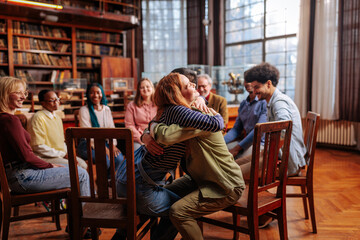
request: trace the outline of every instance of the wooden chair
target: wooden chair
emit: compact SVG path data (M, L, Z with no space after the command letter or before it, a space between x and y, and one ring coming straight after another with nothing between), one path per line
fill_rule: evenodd
M317 233L315 214L314 200L313 183L313 176L314 160L316 145L316 141L320 115L316 113L312 112L308 112L307 114L304 135L304 141L307 151L305 158L307 164L306 168L302 169L299 175L300 176L288 177L287 182L288 186L301 186L301 193L287 193L287 197L300 197L303 199L303 203L305 215L305 219L309 219L308 209L307 204L308 199L309 204L313 233Z
M74 113L74 119L75 127L80 127L79 118L79 110L77 109L78 110L74 110L73 115Z
M223 210L233 214L233 224L231 224L207 217L203 217L198 220L229 229L234 231L233 239L238 239L239 235L238 232L249 234L251 239L259 239L258 217L265 214L278 219L280 239L288 239L286 216L286 184L287 166L289 153L289 149L292 127L292 121L280 121L278 122L258 123L255 127L250 177L250 181L237 203ZM284 141L282 159L279 171L279 178L276 177L277 173L277 163L280 143L283 134ZM240 221L240 215L247 216L248 229L239 225ZM262 135L265 134L265 140L264 151L261 151L260 144ZM262 154L263 160L262 166L259 165L260 154Z
M19 221L29 219L51 216L55 218L55 221L57 230L61 230L59 214L68 214L68 211L66 209L60 210L60 199L67 199L70 189L68 188L49 191L36 193L22 194L15 194L10 191L1 154L0 155L0 181L1 187L0 196L2 205L1 220L1 239L4 240L8 239L9 229L11 222ZM51 205L51 211L48 212L36 213L25 215L21 215L15 214L15 216L11 216L11 208L18 209L19 206L38 202L43 201L52 201L52 203L57 203ZM68 224L69 222L69 214L68 217Z
M135 178L134 161L133 136L131 130L126 128L121 129L117 128L68 128L66 131L66 140L68 151L71 185L71 200L73 219L73 235L74 239L81 239L83 232L86 227L90 227L92 233L98 234L97 228L117 228L126 229L128 240L138 239L142 238L151 227L152 221L148 221L140 233L137 233L137 224L140 222L136 210ZM114 147L112 139L124 139L126 146L126 153L125 157L126 161L127 177L127 198L118 197L115 178L115 167L113 151ZM76 140L81 138L86 138L87 142L87 147L91 197L80 196L75 144ZM110 179L108 179L108 173L106 161L106 141L109 145L110 155ZM95 168L93 164L90 143L90 138L94 138L94 144L96 163ZM93 236L93 239L98 239L98 236ZM96 174L96 182L94 177Z

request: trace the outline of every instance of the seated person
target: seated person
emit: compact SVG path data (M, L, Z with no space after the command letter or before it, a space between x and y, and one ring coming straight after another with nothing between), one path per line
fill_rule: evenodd
M47 162L58 164L68 164L67 155L67 149L64 136L64 132L62 120L55 112L59 107L60 100L54 91L48 90L41 90L38 95L41 104L43 108L43 110L36 112L32 118L28 127L28 130L31 136L31 140L30 144L35 154ZM87 169L87 163L82 159L78 157L77 160L80 167Z
M148 78L144 78L138 82L137 89L134 101L130 102L127 106L125 114L125 126L131 129L133 133L134 143L134 152L143 144L140 138L148 124L155 116L157 111L157 106L153 103L154 97L154 87L152 82Z
M252 147L254 132L254 128L257 123L261 123L266 122L266 113L267 115L266 100L258 100L258 99L250 83L244 82L245 88L249 94L247 98L241 102L238 111L238 115L235 122L234 126L224 137L226 143L228 147L230 152L234 157L236 159L242 156L251 155L252 153ZM243 136L245 131L245 137L238 139Z
M24 101L28 95L26 88L26 81L12 77L2 77L0 80L0 151L2 155L7 178L11 192L22 193L27 193L40 192L71 187L70 186L69 166L47 162L36 156L33 152L30 146L30 135L22 126L18 117L14 116L16 108L22 108ZM89 175L85 169L78 166L80 190L82 196L90 196Z
M101 85L97 83L93 83L88 85L86 93L87 101L87 105L81 107L79 111L79 117L80 127L94 127L111 128L115 128L113 119L110 108L107 105L107 100L105 94ZM84 159L87 159L87 153L86 140L81 138L77 150L79 156ZM118 141L114 140L113 145L114 143L115 169L117 169L123 157L120 151L116 146ZM110 168L109 152L109 148L107 148L107 167ZM95 156L95 150L92 154L94 163L96 161Z
M204 97L207 101L208 102L207 106L208 108L212 108L222 116L224 120L224 126L226 127L228 123L228 115L227 102L225 98L219 95L211 93L212 84L212 80L211 77L207 74L200 74L202 75L198 75L197 80L198 86L197 84L197 89L200 95Z

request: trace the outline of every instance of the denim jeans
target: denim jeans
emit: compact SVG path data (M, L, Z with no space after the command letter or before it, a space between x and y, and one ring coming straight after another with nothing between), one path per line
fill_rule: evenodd
M85 160L87 160L87 150L86 141L85 139L81 139L77 148L77 153L79 157ZM115 164L115 173L119 167L120 164L124 158L122 154L121 153L116 157L114 158ZM96 162L95 155L95 151L93 148L92 153L93 164L94 163ZM109 156L106 156L107 166L108 170L110 167L110 161L108 157ZM108 147L109 147L107 143L106 145Z
M175 238L178 231L172 224L169 218L169 210L173 203L180 199L178 195L163 187L150 184L142 177L137 168L137 164L135 164L136 182L136 197L137 213L149 216L162 217L157 227L152 231L151 240L170 240ZM152 168L144 159L146 149L142 147L135 152L135 163L142 162L142 165L145 171L148 175L155 183L162 184L165 182L163 180L168 171L164 171ZM119 196L122 197L126 196L126 176L124 170L127 167L124 161L117 174L117 191ZM122 237L118 239L125 239L126 232L118 229L118 234Z
M40 192L70 187L70 180L69 169L67 165L64 165L64 167L51 168L43 169L33 169L29 168L19 169L7 169L6 172L8 178L10 189L15 192L22 193ZM90 196L89 176L86 170L78 166L80 190L82 196Z

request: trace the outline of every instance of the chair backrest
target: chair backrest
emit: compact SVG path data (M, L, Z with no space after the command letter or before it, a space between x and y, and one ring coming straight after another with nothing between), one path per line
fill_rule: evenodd
M306 119L305 122L304 139L304 143L307 150L306 156L305 157L306 163L308 167L307 171L307 175L313 173L314 157L315 156L316 142L318 129L320 117L320 115L316 113L308 111Z
M74 111L73 114L74 112L74 117L75 127L80 127L79 118L79 110L77 109L78 110L74 110Z
M7 178L6 175L5 169L2 157L0 152L0 188L1 186L0 193L2 195L0 195L2 203L3 204L7 206L11 206L10 199L10 191Z
M253 147L251 167L248 202L249 206L253 203L252 209L257 209L258 205L258 194L267 190L276 188L276 193L277 197L285 199L286 191L286 181L288 160L292 126L292 121L278 121L276 122L258 123L255 127L253 143ZM280 148L282 143L282 155L279 170L279 178L277 178L277 165ZM263 151L261 151L261 138L265 133L265 142ZM260 167L259 161L262 154L263 163Z
M90 203L95 204L102 203L119 205L123 205L126 210L127 217L122 218L122 221L126 222L126 226L134 226L131 228L128 227L128 231L136 233L136 206L135 183L134 157L133 140L132 130L126 128L68 128L66 131L66 141L68 149L69 168L70 172L72 205L75 209L81 209L83 203ZM119 198L116 189L114 153L114 148L113 139L121 139L125 140L126 148L126 153L125 157L126 161L127 177L127 197ZM90 182L90 197L80 196L79 181L76 155L75 142L81 138L85 138L87 141L88 169ZM108 179L108 173L106 155L106 144L109 148L110 170L110 179ZM91 139L93 139L94 145L96 163L94 168L93 161ZM82 211L79 210L79 215L82 216Z

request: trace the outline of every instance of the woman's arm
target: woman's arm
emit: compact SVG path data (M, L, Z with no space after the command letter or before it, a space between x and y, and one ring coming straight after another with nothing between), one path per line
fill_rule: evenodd
M224 127L224 122L220 114L216 114L215 116L206 115L201 113L201 112L190 109L183 106L177 106L173 105L165 110L164 121L167 125L173 124L177 124L183 127L190 127L206 131L216 132L222 130Z
M33 152L26 138L26 134L28 134L23 128L19 120L20 119L16 119L12 118L3 125L4 128L8 130L6 136L12 148L16 153L19 158L20 159L25 162L27 162L33 166L40 169L51 168L53 167L52 164L46 162L36 156Z
M138 142L141 143L142 141L140 139L142 133L136 128L135 117L135 106L134 102L132 102L128 104L125 114L125 127L127 127L131 129L133 133L134 142Z
M84 106L80 108L79 113L79 119L80 127L92 127L91 124L90 116L88 107L86 106Z
M176 124L171 124L173 125L168 126L165 124L161 123L159 124L153 123L151 127L151 134L156 142L163 144L166 146L175 144L204 134L209 134L209 132L206 132L198 129L190 128L183 128Z

